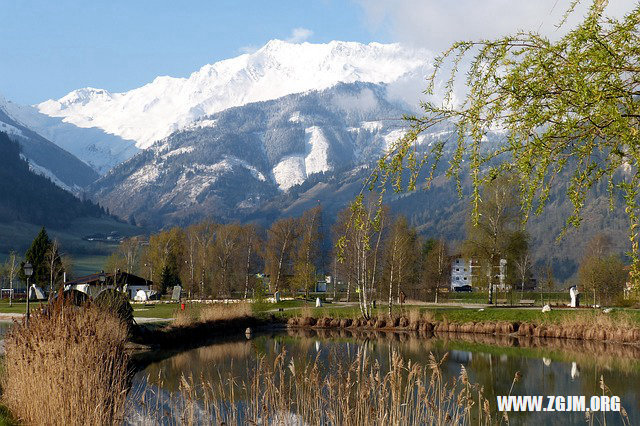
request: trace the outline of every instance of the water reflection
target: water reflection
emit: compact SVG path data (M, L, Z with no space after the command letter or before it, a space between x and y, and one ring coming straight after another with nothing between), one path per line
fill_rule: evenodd
M337 371L337 363L345 366L354 361L358 350L362 350L379 363L383 371L388 371L392 351L397 350L406 362L427 364L430 352L439 359L448 354L448 358L442 367L445 378L460 376L461 365L465 366L471 381L484 387L486 397L495 404L496 395L508 395L517 371L523 376L513 387L512 395L584 395L588 398L592 395L600 394L599 382L601 375L613 394L619 396L632 421L640 419L640 349L633 346L598 342L527 338L522 339L506 336L472 335L468 334L416 335L390 332L339 330L289 330L265 335L256 334L250 341L244 338L187 351L149 365L135 377L136 387L153 386L164 392L177 392L182 376L217 382L231 375L241 381L249 379L248 371L255 368L260 357L264 355L266 362L273 362L279 353L286 351L285 365L293 358L297 368L318 359L323 374ZM511 424L576 424L585 422L585 413L510 413ZM611 413L606 418L607 424L621 424L621 418Z

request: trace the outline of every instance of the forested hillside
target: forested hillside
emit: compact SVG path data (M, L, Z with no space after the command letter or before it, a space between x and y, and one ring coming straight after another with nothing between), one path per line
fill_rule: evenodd
M82 201L70 193L62 189L45 177L36 174L30 171L28 162L23 159L19 144L10 139L7 134L0 132L0 223L4 223L16 221L48 226L62 226L79 217L99 217L107 214L102 208L88 200Z

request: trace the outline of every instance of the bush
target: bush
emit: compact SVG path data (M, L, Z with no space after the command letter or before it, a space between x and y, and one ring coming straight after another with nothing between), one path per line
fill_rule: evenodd
M95 299L94 303L98 308L115 316L125 323L129 331L134 324L134 318L133 309L126 294L122 292L112 289L107 289L99 294Z
M51 303L46 311L37 312L32 316L28 327L24 324L16 324L5 336L6 361L3 379L3 401L15 416L25 424L103 425L123 423L127 386L127 367L128 357L125 351L127 332L125 324L118 318L90 304L78 309L68 300L59 299Z

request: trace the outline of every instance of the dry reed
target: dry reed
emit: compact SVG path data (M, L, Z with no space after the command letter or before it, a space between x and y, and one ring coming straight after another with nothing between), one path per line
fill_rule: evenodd
M240 382L230 375L222 375L214 382L182 376L179 394L169 395L148 390L137 397L138 405L129 415L129 419L151 424L161 421L165 424L309 424L332 425L377 425L382 424L423 425L470 424L473 417L474 424L490 424L492 420L487 401L479 387L471 384L464 368L459 378L444 380L441 370L445 358L438 360L432 355L427 367L410 362L406 363L397 352L393 352L389 371L385 373L377 362L371 362L362 349L351 364L344 368L340 362L335 369L323 374L318 359L312 362L288 360L285 352L281 352L272 363L261 358L250 372L249 380Z
M5 367L3 381L3 401L19 421L28 424L103 425L121 423L124 417L127 388L127 367L128 357L125 351L127 328L120 320L94 306L76 307L67 302L60 300L51 303L45 311L38 312L32 315L28 328L24 323L15 325L5 336Z
M223 320L230 320L250 317L253 315L251 305L246 302L241 302L237 303L208 305L201 310L199 316L200 322L207 322Z
M247 318L253 316L251 304L246 302L232 303L225 304L219 303L207 305L198 310L193 310L188 308L185 310L177 310L173 318L172 326L177 327L189 326L197 324L225 320L230 320Z

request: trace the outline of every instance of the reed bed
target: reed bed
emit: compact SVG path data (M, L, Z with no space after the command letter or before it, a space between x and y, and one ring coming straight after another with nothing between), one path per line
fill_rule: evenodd
M471 384L464 368L458 378L445 380L440 368L447 358L438 359L431 355L427 366L404 361L397 352L393 352L388 372L383 372L378 362L371 362L363 350L359 352L352 363L345 367L338 363L338 367L322 374L318 358L311 362L295 361L282 352L271 363L261 357L256 363L247 380L240 382L235 377L221 375L215 382L183 376L177 394L167 394L147 388L133 399L138 402L128 414L128 422L140 424L223 424L227 425L256 424L371 425L391 424L406 425L492 424L496 419L492 418L488 403L479 387Z
M6 351L3 380L3 401L18 420L26 424L71 425L108 425L121 423L124 417L126 396L128 387L128 357L125 351L125 343L127 339L127 326L120 320L95 306L76 307L67 301L59 300L48 305L47 311L36 312L31 318L28 327L23 323L17 324L5 335L5 347Z
M209 322L223 320L230 320L249 317L253 315L252 309L250 303L244 302L238 302L240 303L221 304L207 305L206 307L202 308L199 314L199 320L202 322Z
M211 304L205 306L198 310L193 310L188 306L186 310L177 310L174 315L174 319L172 325L176 327L180 327L194 325L198 323L203 323L219 321L224 321L247 318L253 316L251 304L247 302L238 302L240 303Z

